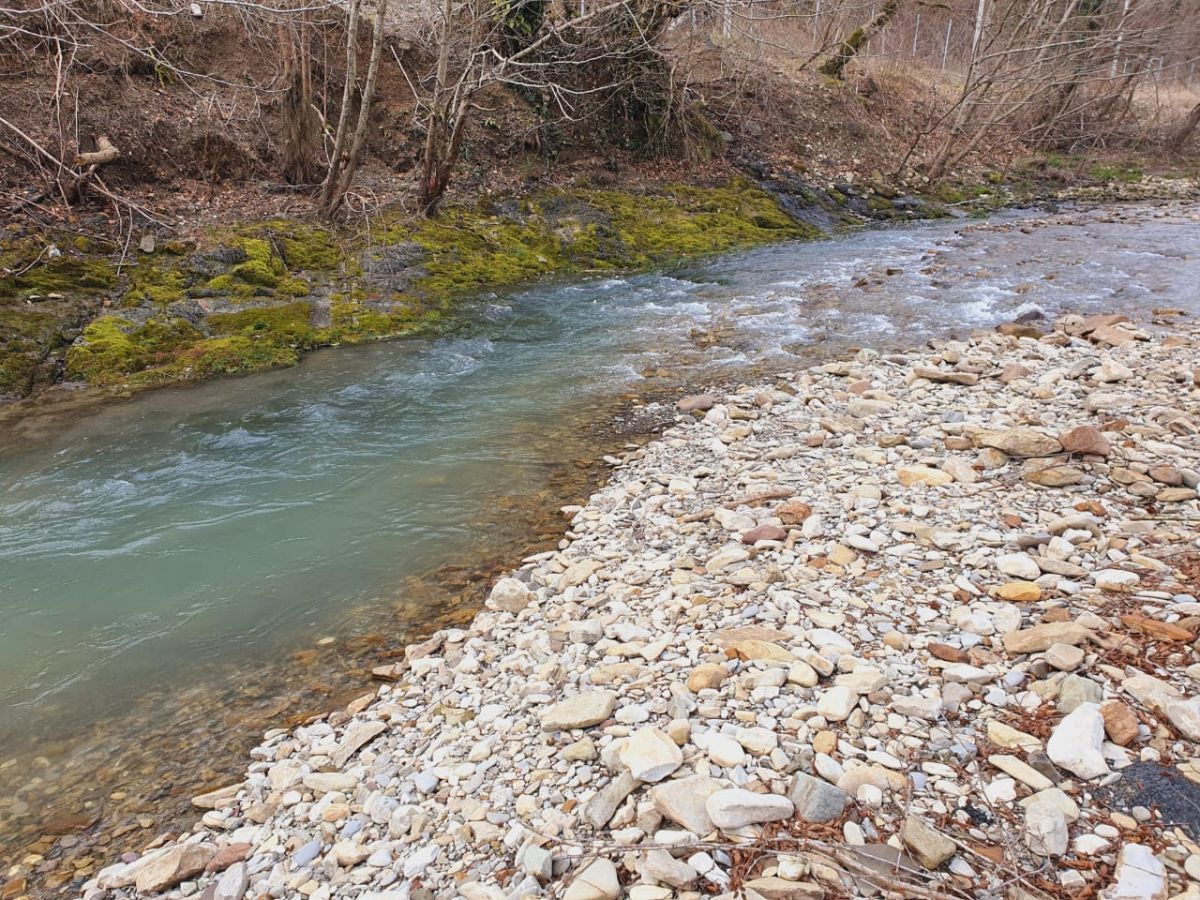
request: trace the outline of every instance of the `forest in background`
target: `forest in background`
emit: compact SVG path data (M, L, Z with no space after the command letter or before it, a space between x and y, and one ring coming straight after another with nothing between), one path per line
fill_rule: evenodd
M1196 65L1200 49L1200 0L579 0L8 0L0 10L0 178L5 209L50 223L89 203L116 221L317 213L327 218L368 217L387 207L432 214L448 192L470 196L581 176L611 182L768 165L831 180L870 176L905 185L929 185L1006 169L1037 154L1042 165L1113 175L1096 160L1179 158L1200 127Z

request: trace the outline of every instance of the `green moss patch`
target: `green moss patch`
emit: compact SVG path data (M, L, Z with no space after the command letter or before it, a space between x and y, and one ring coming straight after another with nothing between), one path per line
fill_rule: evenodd
M20 299L58 294L85 292L102 293L110 291L117 285L118 279L115 267L108 259L79 256L72 251L51 258L43 253L26 262L27 252L12 253L11 260L3 263L4 267L21 274L0 277L0 299Z
M113 385L136 371L170 362L180 350L191 346L203 336L199 331L184 320L178 319L152 320L140 326L121 316L107 315L96 320L85 328L80 338L67 353L67 377L83 380L95 385Z
M0 392L27 392L49 347L58 341L67 376L100 386L149 385L264 369L296 362L300 352L318 346L432 332L445 326L457 299L484 289L516 285L547 276L616 269L641 269L789 238L814 237L817 231L787 217L772 196L743 178L715 187L672 186L636 194L600 188L554 190L518 200L507 199L448 210L434 219L385 221L364 235L347 234L309 223L272 220L211 232L197 246L180 241L127 261L118 275L114 248L95 249L89 240L56 243L65 250L53 259L37 256L48 246L48 236L0 244L0 264L23 274L0 282L0 300L22 305L30 294L65 294L72 299L49 301L86 312L67 330L60 311L12 324L0 318ZM185 320L174 305L190 297L205 305L215 296L221 309L193 325L198 308L193 302ZM312 297L330 297L329 324L315 326ZM91 321L72 344L76 333L109 297L116 310ZM362 262L370 254L369 278Z
M153 385L182 380L198 380L226 374L242 374L295 364L300 357L296 348L283 346L265 336L233 335L202 340L177 353L169 363L136 373L129 380L134 385Z
M121 307L132 308L148 303L163 309L169 304L183 299L185 289L188 285L188 278L183 271L146 262L131 269L129 273L129 286L121 300Z
M282 346L308 348L315 346L319 343L316 330L311 326L311 307L308 302L300 301L276 307L250 309L233 313L217 314L208 317L207 323L214 333L221 336L240 334L249 337L264 337Z

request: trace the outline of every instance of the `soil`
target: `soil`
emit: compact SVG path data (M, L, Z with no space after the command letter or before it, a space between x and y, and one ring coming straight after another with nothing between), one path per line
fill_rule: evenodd
M118 46L81 46L65 75L43 58L0 52L5 99L3 117L52 155L68 160L106 134L121 151L120 158L99 170L108 188L145 208L187 237L210 225L313 214L313 185L290 185L281 177L282 109L287 67L276 32L248 30L236 9L212 4L202 17L152 17L129 24L128 44L155 49L151 58ZM802 65L807 54L781 45L751 66L745 48L693 29L678 36L672 49L684 81L721 137L717 151L642 158L599 122L564 123L542 130L529 97L501 87L483 93L467 131L462 159L447 200L451 203L522 193L552 185L638 186L674 182L709 183L749 169L787 172L817 183L892 181L915 140L937 141L936 118L954 94L944 76L868 58L856 61L844 82L833 81ZM411 210L414 180L423 140L406 72L419 72L429 65L420 48L396 37L387 52L405 66L382 65L367 153L344 214L350 219L370 217L386 210ZM101 197L66 209L47 161L7 127L0 130L0 208L41 225L125 234L129 222ZM1092 162L978 156L952 180L978 184L988 170L1021 171L1068 181L1086 178ZM313 57L318 107L331 120L341 95L337 29L330 27L328 46ZM1130 160L1124 152L1121 164L1145 167L1153 160ZM153 58L168 59L175 70L152 63Z

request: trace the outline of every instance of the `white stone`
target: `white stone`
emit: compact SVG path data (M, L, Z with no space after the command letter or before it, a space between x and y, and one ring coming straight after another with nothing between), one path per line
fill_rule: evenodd
M633 777L643 782L651 783L660 781L679 767L683 760L682 751L668 735L653 727L641 728L629 737L620 753L621 762L628 767Z
M563 896L564 900L617 900L621 893L620 881L615 865L608 858L598 857L587 863L572 879Z
M1110 774L1102 749L1104 738L1104 722L1098 705L1094 703L1082 703L1058 724L1047 744L1047 754L1055 764L1086 780Z
M1055 803L1042 801L1031 805L1026 810L1025 839L1030 851L1040 856L1060 856L1067 852L1069 836L1067 818Z
M795 810L792 800L778 795L758 793L738 788L717 791L706 800L706 810L714 825L722 830L736 829L748 825L780 820L791 817Z
M1122 846L1115 874L1115 882L1100 893L1103 900L1164 900L1167 896L1167 882L1165 868L1149 847L1134 843Z
M692 742L705 751L711 761L717 765L730 768L743 765L747 757L744 749L738 741L724 734L710 732L692 735Z
M819 699L817 705L817 712L830 721L838 722L846 720L857 704L858 694L850 688L845 686L835 686L824 692Z
M1041 570L1035 561L1026 553L1011 553L1001 555L996 558L996 567L1001 573L1011 577L1034 582L1041 574Z

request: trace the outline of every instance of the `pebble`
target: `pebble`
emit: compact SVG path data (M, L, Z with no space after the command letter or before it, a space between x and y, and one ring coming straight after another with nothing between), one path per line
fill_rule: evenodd
M1161 828L1166 865L1136 839L1145 810L1123 815L1098 787L1133 761L1167 759L1200 780L1200 665L1191 646L1200 607L1179 562L1199 540L1200 424L1195 421L1200 326L1176 325L1182 343L1157 332L1130 339L1117 320L1071 315L1045 325L1041 340L984 332L881 358L872 351L783 375L767 386L698 393L660 439L613 458L612 479L570 515L564 540L498 580L474 621L414 645L368 700L264 737L240 782L196 798L205 817L180 837L85 876L86 900L130 900L138 886L163 887L169 900L299 896L315 900L516 900L537 894L577 900L682 900L730 891L736 874L765 900L829 897L856 882L832 854L790 850L764 871L737 873L726 845L770 834L802 836L817 822L821 841L843 842L887 870L899 896L908 882L941 895L1006 896L1013 872L1040 871L1048 883L1114 900L1179 894L1200 872L1195 845ZM1097 390L1096 375L1117 376L1120 394ZM1069 851L1090 861L1086 871L1058 862ZM616 849L612 856L588 856L593 841ZM928 880L905 881L916 864Z

